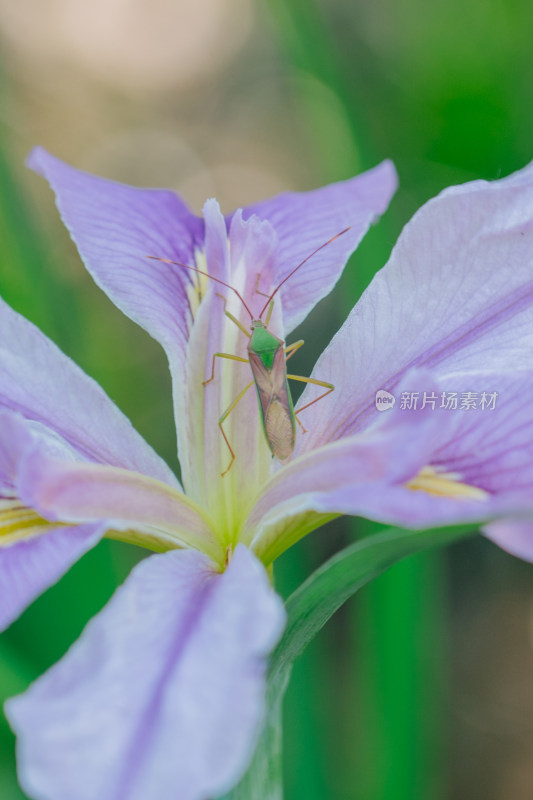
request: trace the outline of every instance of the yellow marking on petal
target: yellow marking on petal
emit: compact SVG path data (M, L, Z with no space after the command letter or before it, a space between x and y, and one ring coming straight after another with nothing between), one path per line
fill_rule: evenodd
M0 547L11 544L25 538L29 538L44 533L46 529L52 525L49 521L44 519L33 510L22 505L18 500L12 499L0 499Z
M435 496L452 498L461 500L466 499L483 501L489 498L489 493L484 490L461 481L461 476L457 473L440 470L431 466L427 466L422 468L416 477L411 480L406 484L406 488L416 491L422 491Z
M191 282L187 284L186 291L193 320L196 315L199 307L207 291L209 283L209 278L205 275L189 270L187 271L191 278ZM195 253L194 265L197 269L208 272L206 256L204 251L196 250Z

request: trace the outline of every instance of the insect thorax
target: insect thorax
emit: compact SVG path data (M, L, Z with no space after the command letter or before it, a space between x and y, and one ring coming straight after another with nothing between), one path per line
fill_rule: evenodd
M252 334L249 345L249 351L255 353L261 360L268 370L272 367L275 354L279 348L283 346L283 341L277 337L266 328L261 320L252 320Z

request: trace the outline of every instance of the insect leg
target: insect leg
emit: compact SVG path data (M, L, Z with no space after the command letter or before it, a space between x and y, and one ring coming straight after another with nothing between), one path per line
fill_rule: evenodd
M235 355L217 352L213 355L211 376L206 381L205 379L202 383L204 387L214 379L215 363L215 359L218 357L245 363L249 363L248 359L243 358Z
M225 311L225 315L245 334L248 338L252 338L250 333L239 320L228 311Z
M295 419L299 422L298 416L301 412L333 392L335 388L333 384L315 379L300 376L290 375L288 373L287 378L289 379L319 386L326 388L327 390L316 398L305 405L297 411L295 413ZM305 430L302 425L302 427L305 433Z
M304 345L304 340L298 340L285 348L284 351L286 355L286 361L288 361L300 347Z
M235 454L231 445L223 428L223 423L234 409L248 390L254 385L254 381L251 381L237 396L228 407L219 420L218 425L224 439L231 455L231 459L229 464L225 471L221 473L222 478L228 473L235 459Z
M268 328L272 314L274 306L274 302L272 299L269 305L267 313L265 320L265 326Z
M258 272L254 289L254 293L256 293L265 297L270 298L270 295L266 293L259 290L259 284L261 276L261 273ZM268 310L267 315L265 321L265 325L267 329L272 315L274 304L272 300L268 305ZM263 313L265 309L261 312L260 319Z
M254 289L254 293L260 294L261 295L265 297L270 297L270 295L259 290L259 284L261 276L261 273L258 273L257 276L255 285Z
M217 296L223 300L224 306L224 312L227 317L249 338L251 338L251 334L237 318L232 314L226 310L227 301L224 296L217 292Z

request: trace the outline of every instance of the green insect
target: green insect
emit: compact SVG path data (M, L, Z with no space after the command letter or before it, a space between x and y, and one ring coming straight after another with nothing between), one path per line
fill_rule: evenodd
M307 377L287 374L286 361L305 343L302 339L289 345L269 331L268 327L274 306L274 298L282 286L314 255L350 229L346 228L316 249L291 271L269 296L257 290L261 275L257 275L256 292L268 297L259 315L256 319L241 294L229 284L195 267L167 259L150 257L163 262L180 266L205 276L221 284L235 293L249 315L251 332L234 316L225 309L225 314L249 339L247 350L248 358L221 352L213 354L211 376L203 382L204 387L215 379L215 359L222 358L250 364L253 380L242 389L219 418L218 425L231 456L229 465L221 475L227 475L235 460L235 453L223 427L225 421L251 387L255 384L258 396L261 419L266 440L274 457L281 461L288 459L294 450L296 434L296 421L305 433L305 430L297 415L335 390L333 384ZM295 412L288 381L294 380L323 387L327 390Z

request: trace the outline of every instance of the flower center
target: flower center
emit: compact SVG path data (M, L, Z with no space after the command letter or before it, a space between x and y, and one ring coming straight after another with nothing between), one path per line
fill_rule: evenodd
M461 481L458 473L441 470L437 467L427 466L420 470L417 476L407 483L406 487L414 491L424 491L429 494L441 497L449 497L459 499L466 499L483 501L489 498L489 494L484 490Z

